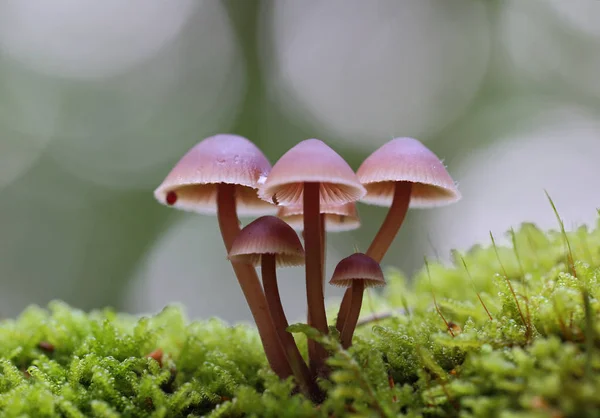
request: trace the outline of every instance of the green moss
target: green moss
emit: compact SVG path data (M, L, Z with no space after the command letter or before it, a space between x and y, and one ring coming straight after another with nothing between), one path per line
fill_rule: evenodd
M592 231L581 228L568 234L574 269L570 267L569 254L564 235L558 232L543 232L528 223L512 234L513 247L476 247L464 254L454 254L455 264L447 266L432 262L410 283L397 271L388 272L389 284L383 295L371 297L381 320L364 323L357 330L354 346L348 351L341 350L333 335L320 340L333 352L331 381L321 381L329 396L318 408L299 395L289 395L293 382L280 382L268 369L256 332L249 327L230 327L218 320L188 323L178 307L168 307L156 316L140 319L106 310L87 314L55 301L46 309L30 307L17 319L0 322L0 411L2 417L34 416L163 417L193 416L230 417L396 416L527 417L571 417L600 416L600 268L600 227ZM314 333L304 326L292 326L303 349L307 345L302 333ZM161 363L146 356L159 347L165 353ZM363 321L372 314L366 302Z

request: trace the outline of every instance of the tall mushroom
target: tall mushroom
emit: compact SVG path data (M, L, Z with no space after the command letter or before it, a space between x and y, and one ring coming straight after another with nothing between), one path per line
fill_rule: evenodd
M352 337L355 328L360 314L364 289L368 287L382 286L385 285L384 275L378 262L367 255L360 253L355 253L339 262L334 271L330 284L338 286L348 287L351 295L351 300L350 307L340 336L342 347L347 348L351 345Z
M283 155L273 167L266 180L259 188L259 196L267 201L283 206L302 206L304 213L304 229L306 260L306 285L309 323L323 334L328 334L327 321L324 304L323 275L321 261L322 250L320 205L339 205L359 200L367 193L354 172L345 160L323 142L317 139L309 139L299 143ZM324 360L327 354L322 347L312 343L309 347L309 355L312 370L319 370L324 364Z
M257 197L258 182L268 175L271 168L270 163L259 149L247 139L238 135L220 134L205 139L189 150L179 161L154 193L159 202L182 210L208 214L217 214L219 225L226 250L230 250L234 240L240 231L239 215L253 215L274 213L277 209ZM232 262L232 266L258 329L265 352L272 369L282 378L290 376L292 371L279 340L268 309L267 302L254 267L247 264Z
M229 253L230 260L261 267L264 291L271 315L277 331L295 376L304 393L316 400L319 396L319 391L303 358L292 335L286 331L288 324L281 301L278 288L276 272L277 267L305 265L305 255L304 250L296 233L290 226L280 219L272 216L265 216L257 219L243 228L235 240Z
M402 224L409 207L429 207L447 205L457 201L462 197L453 180L440 160L435 154L416 139L404 137L391 140L370 155L358 169L357 176L368 192L361 200L363 203L390 207L387 215L366 253L376 261L381 262L397 234ZM341 330L349 308L350 298L350 291L346 291L339 311L336 327Z

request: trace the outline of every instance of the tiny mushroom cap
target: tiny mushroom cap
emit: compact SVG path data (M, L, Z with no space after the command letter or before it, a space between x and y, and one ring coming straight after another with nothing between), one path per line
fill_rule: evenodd
M255 220L244 227L236 238L229 253L229 260L236 262L240 262L260 266L262 255L275 255L277 266L296 266L303 265L305 261L305 254L301 243L295 231L287 224L282 220L273 216L264 216Z
M335 286L350 287L355 280L362 280L365 287L378 287L386 285L383 273L379 264L370 257L362 253L356 253L341 260L336 267L329 283Z
M214 215L217 211L217 185L222 183L235 185L236 207L239 215L260 215L277 213L275 207L258 198L257 191L259 184L269 173L271 165L259 148L246 138L237 135L227 134L219 134L203 140L190 149L178 162L159 187L155 190L154 195L159 202L182 210Z
M359 228L361 224L359 216L354 202L350 202L342 205L325 205L320 207L320 212L324 215L325 225L325 230L332 232L338 232L354 230ZM304 226L303 223L303 206L281 206L277 214L281 218L295 230L302 230Z
M438 157L418 140L406 137L393 139L371 154L362 164L357 171L357 176L368 192L361 200L365 203L383 206L391 206L394 194L395 182L408 182L412 183L410 207L429 207L446 205L460 200L461 196L453 180Z
M323 142L317 139L308 139L299 143L283 155L273 167L264 183L259 189L259 197L269 202L284 206L302 206L303 200L304 183L320 183L320 204L325 205L338 205L359 200L366 192L352 169L343 158Z

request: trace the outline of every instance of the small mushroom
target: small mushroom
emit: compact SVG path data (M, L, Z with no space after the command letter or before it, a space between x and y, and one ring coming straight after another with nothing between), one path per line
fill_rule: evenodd
M406 137L391 140L367 157L357 171L357 176L368 192L361 200L363 203L390 207L387 215L366 253L376 261L381 262L401 227L409 207L429 207L447 205L459 200L461 195L440 159L418 140ZM340 330L347 311L350 296L347 290L342 301L336 325Z
M362 253L355 253L339 262L335 269L330 283L331 285L348 287L351 295L350 305L340 337L342 346L347 349L351 344L353 334L357 324L361 309L364 289L370 287L385 286L384 276L379 263L367 255Z
M280 267L305 265L305 254L301 243L295 231L287 224L279 218L271 216L265 216L257 219L244 227L236 238L229 253L229 259L233 261L250 264L261 267L264 290L271 316L293 371L304 393L314 398L318 393L318 388L314 382L310 372L300 353L292 335L286 331L288 324L281 301L277 283L276 268Z
M324 303L322 258L322 246L320 205L340 205L359 200L367 193L354 172L344 159L319 139L309 139L301 142L284 154L273 167L266 180L259 188L259 197L269 202L275 202L282 206L302 206L304 213L304 230L306 254L306 278L308 313L309 324L324 334L328 333L327 321ZM323 348L310 342L309 353L312 371L322 368L327 353Z
M178 209L206 214L217 214L219 225L226 250L229 251L234 240L240 231L240 223L237 214L250 215L275 213L277 208L257 197L257 189L259 184L269 173L271 166L264 154L249 140L241 136L226 134L219 134L202 140L185 154L153 194L159 202ZM267 358L272 368L280 377L285 378L291 375L292 371L278 338L267 307L266 299L254 268L248 264L232 263L233 268L257 326Z

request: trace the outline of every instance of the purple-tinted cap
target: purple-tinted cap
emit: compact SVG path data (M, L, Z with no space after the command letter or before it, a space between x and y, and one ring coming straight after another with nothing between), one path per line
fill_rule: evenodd
M182 210L208 214L215 214L217 209L216 201L217 195L217 184L224 183L236 185L235 192L238 215L255 215L274 214L277 210L275 206L258 198L257 193L259 182L267 176L271 168L271 164L257 146L247 139L238 135L226 134L219 134L205 139L189 150L179 161L154 193L157 200L162 203Z
M411 138L396 138L385 144L369 156L358 169L357 176L368 192L361 200L365 203L383 206L391 206L394 194L394 182L409 182L413 183L410 203L410 207L429 207L447 205L460 200L461 195L445 167L438 157L418 140Z

